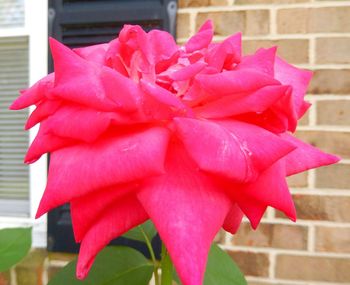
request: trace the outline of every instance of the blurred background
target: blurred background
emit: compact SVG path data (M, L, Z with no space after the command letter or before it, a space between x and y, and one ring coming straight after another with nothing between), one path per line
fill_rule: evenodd
M0 0L0 227L33 226L33 249L29 256L16 267L7 272L0 273L0 285L44 285L55 272L73 258L77 249L71 236L69 209L64 207L39 220L34 220L35 211L46 182L47 164L46 156L30 168L22 163L29 142L37 131L23 132L23 126L28 111L10 112L7 107L18 95L18 90L36 82L52 68L46 39L50 35L73 47L108 41L116 35L124 23L141 24L145 29L160 28L170 31L176 37L179 44L184 43L206 19L213 19L215 26L215 40L219 41L235 32L242 31L244 53L252 53L259 47L278 46L278 54L299 67L314 70L314 76L308 92L307 98L313 105L300 123L297 133L298 137L324 150L339 155L344 159L338 164L309 172L289 178L289 182L298 213L298 223L292 223L273 209L268 210L258 230L252 231L245 220L236 236L221 232L216 240L225 248L246 275L250 285L268 285L272 284L289 285L323 285L350 284L350 1L296 0L184 0L175 1L157 0Z

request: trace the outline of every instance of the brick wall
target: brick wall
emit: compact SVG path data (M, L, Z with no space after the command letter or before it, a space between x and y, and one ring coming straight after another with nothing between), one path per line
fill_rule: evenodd
M293 193L298 214L298 221L294 224L270 208L258 230L253 232L247 222L242 225L237 235L222 234L222 243L247 276L250 285L265 284L295 285L318 284L350 284L350 1L280 0L179 0L178 41L182 44L208 17L214 21L216 29L215 39L220 40L235 32L243 31L243 48L245 53L252 53L259 47L279 46L278 54L298 66L314 70L314 75L307 98L313 105L301 123L297 135L304 140L327 151L340 155L343 159L340 164L312 171L290 178L289 182Z

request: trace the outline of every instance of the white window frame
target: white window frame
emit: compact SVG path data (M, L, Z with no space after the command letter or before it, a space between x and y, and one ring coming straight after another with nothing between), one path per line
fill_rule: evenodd
M24 0L25 8L25 23L23 28L0 28L0 37L23 36L27 36L29 40L29 86L33 84L38 80L46 75L48 71L48 20L48 0ZM0 216L0 228L11 227L26 227L31 226L33 229L33 237L32 247L46 247L47 243L47 216L45 215L39 219L35 220L35 214L46 185L47 177L47 156L45 155L37 162L29 166L29 202L30 208L28 217L4 217ZM29 131L29 142L33 140L38 130L38 126ZM30 111L34 110L31 107Z

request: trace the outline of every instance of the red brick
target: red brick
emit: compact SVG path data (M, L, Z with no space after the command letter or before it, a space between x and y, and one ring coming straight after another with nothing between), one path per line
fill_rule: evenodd
M0 272L0 285L10 285L11 283L11 279L10 272L6 271L7 272Z
M178 4L179 6L179 8L194 7L213 6L225 6L229 4L230 3L229 0L179 0Z
M197 30L207 19L212 19L215 25L215 35L222 36L227 36L232 34L236 32L241 32L246 35L261 35L269 33L269 14L268 10L248 10L246 11L237 11L215 12L202 12L198 13L196 23Z
M277 256L276 265L276 277L283 279L300 280L304 280L328 282L341 282L343 283L350 282L350 259L342 258L325 257L307 256L285 255Z
M18 264L17 264L15 268L17 284L26 285L34 285L32 284L42 285L43 283L44 262L47 255L47 251L40 249L34 249Z
M185 14L183 13L177 15L177 38L188 38L190 35L190 14L188 13Z
M218 243L224 243L225 241L225 235L226 233L222 228L217 234L215 237L213 242Z
M260 224L257 230L253 231L248 223L243 223L238 231L233 237L231 242L235 245L261 247L281 248L286 249L290 249L305 250L307 247L307 237L308 231L306 227L300 226L277 224L266 224L264 223Z
M350 126L350 100L323 100L318 102L317 103L317 124L330 125L335 125Z
M241 251L228 251L228 253L234 260L237 264L240 269L246 276L256 276L267 277L269 272L269 259L267 254Z
M342 32L350 32L350 7L345 6L343 7L332 7L310 8L302 8L282 9L278 11L277 17L278 33L309 33Z
M320 69L314 71L314 75L311 82L309 89L309 93L320 94L350 94L350 69Z
M287 282L289 283L283 283L285 282L278 281L278 283L276 283L273 281L259 281L261 280L257 281L252 281L248 280L248 285L309 285L305 283L301 284L302 283L290 283L290 281Z
M343 158L350 158L350 147L349 149L350 141L350 132L320 131L297 131L296 136L300 139L312 145L317 147L326 152L341 156Z
M350 197L342 196L311 195L293 195L293 199L296 207L297 214L297 218L301 220L303 219L308 220L319 220L339 222L350 222L350 217L349 213L350 205ZM277 213L276 216L279 217L283 217L281 214Z
M350 165L348 164L337 164L329 166L320 168L316 170L316 187L321 188L329 188L346 189L350 189Z
M298 122L299 125L308 125L309 123L309 117L310 109L309 109ZM314 108L316 107L312 107L310 108Z
M230 4L230 0L210 0L210 5L213 6L225 6Z
M288 39L284 40L247 40L243 41L243 49L244 53L253 54L257 49L262 48L268 48L274 46L278 46L277 54L289 62L294 63L308 63L309 59L308 48L309 50L309 41L302 39Z
M316 63L323 64L345 64L350 63L350 38L335 38L320 38L316 39Z
M350 228L330 227L316 227L316 251L327 252L350 253Z
M245 5L252 4L286 4L299 3L303 3L310 2L310 0L235 0L234 4L241 4Z
M307 187L308 185L308 172L306 171L295 175L293 175L288 177L287 180L289 187L296 187L298 188L303 187Z
M209 0L179 0L178 3L179 8L191 7L208 6L209 4Z

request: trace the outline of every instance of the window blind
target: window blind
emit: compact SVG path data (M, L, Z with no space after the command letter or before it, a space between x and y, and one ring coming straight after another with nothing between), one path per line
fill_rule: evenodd
M23 27L24 25L24 0L0 0L0 28L19 27Z
M28 110L18 111L9 111L8 108L11 103L18 95L18 90L26 88L28 83L28 37L8 37L4 38L0 38L0 216L23 215L29 214L29 167L22 162L28 146L28 132L24 131L23 127L28 114ZM1 1L2 4L7 1Z

